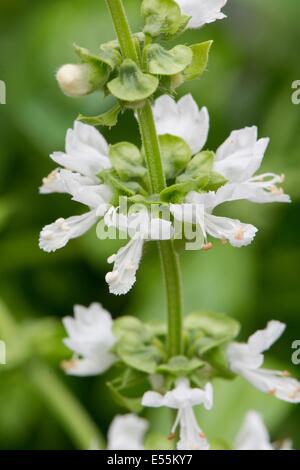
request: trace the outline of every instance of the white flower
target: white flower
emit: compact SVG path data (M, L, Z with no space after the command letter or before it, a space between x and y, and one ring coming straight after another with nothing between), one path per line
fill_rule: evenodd
M211 409L213 404L213 390L211 384L207 384L204 390L196 388L191 388L187 379L182 378L177 380L176 387L171 391L167 392L164 396L156 392L150 391L145 393L142 400L143 407L166 407L178 410L177 416L171 433L175 433L177 427L180 426L180 439L177 445L177 450L209 450L209 445L204 434L200 428L197 422L194 414L193 407L202 403L207 410Z
M182 11L182 13L192 17L188 24L188 27L193 29L202 27L205 24L214 22L220 19L226 18L226 15L221 12L221 10L226 4L228 0L176 0Z
M55 222L44 227L40 235L40 248L47 252L51 252L63 247L72 239L80 236L90 229L109 209L113 191L107 185L102 184L97 174L103 170L110 167L110 162L108 156L108 146L101 134L92 127L75 121L74 130L68 130L66 141L66 153L53 153L52 158L69 169L57 168L47 177L43 179L43 184L40 189L41 194L48 194L56 192L70 194L73 200L81 203L89 207L90 211L80 216L74 216L67 219L60 218Z
M58 70L56 74L56 78L61 89L67 96L76 97L82 96L86 95L90 93L94 90L94 85L92 82L92 70L90 64L65 64Z
M144 436L148 428L148 423L146 420L139 417L133 414L128 414L126 415L120 415L115 417L110 426L108 433L108 441L107 450L144 450Z
M106 141L99 131L98 131L92 126L75 121L74 125L74 129L68 129L66 137L65 152L54 152L51 156L52 160L65 168L93 178L103 170L111 168L111 164L108 156L109 154L109 149Z
M211 192L200 194L196 192L192 192L187 195L186 199L187 203L180 205L171 205L170 209L176 219L182 221L182 216L185 222L193 223L199 226L203 234L205 242L203 247L206 249L213 246L207 242L207 236L208 234L215 238L225 241L229 241L232 246L237 247L247 246L252 242L257 232L257 228L250 224L243 223L238 220L213 215L212 212L218 205L226 201L221 198L218 192ZM190 205L190 212L186 209Z
M291 378L287 372L276 371L261 368L264 361L264 357L263 352L269 349L274 342L282 335L286 327L286 325L278 321L270 321L265 329L258 331L250 337L247 343L232 343L228 346L227 353L230 369L235 373L242 376L254 386L260 390L287 402L296 403L300 403L300 382L295 379Z
M246 415L242 426L235 441L235 450L292 450L292 445L291 441L287 440L283 441L279 446L271 443L270 436L261 416L258 412L254 411L249 411Z
M258 203L281 202L290 202L290 197L284 193L280 185L284 180L284 176L271 173L255 175L260 167L269 142L268 138L258 139L258 128L254 126L232 132L226 141L217 149L213 166L213 170L225 177L229 182L219 190L224 201L231 201L244 199ZM186 95L177 102L166 94L156 100L153 108L155 121L158 134L171 134L183 138L190 146L194 155L202 150L207 140L209 129L209 115L206 108L199 109L191 95ZM198 0L197 3L202 3Z
M106 213L104 219L106 226L116 228L122 232L126 232L130 236L130 241L115 254L108 258L108 262L114 264L113 271L106 274L106 280L109 285L110 292L117 295L126 294L132 287L136 280L136 275L142 255L143 246L145 241L158 240L169 240L172 236L172 226L171 222L159 218L151 217L147 210L145 210L128 215L119 214L118 209L113 207Z
M290 202L290 197L282 192L284 191L278 185L284 182L284 177L273 173L267 173L255 176L255 174L260 167L269 142L269 138L263 138L258 140L258 132L257 127L253 126L232 132L229 137L217 150L214 165L214 170L225 177L230 182L221 189L226 192L226 199L231 200L246 199L250 201L258 203L279 202Z
M153 107L154 117L157 131L159 135L170 134L184 139L189 145L194 154L198 153L204 146L207 140L209 125L209 117L207 109L204 107L200 110L191 95L189 94L182 98L177 102L167 95L163 95L156 100Z
M64 340L65 345L74 352L74 359L63 362L63 367L67 374L79 376L87 376L100 374L104 372L115 362L116 358L110 351L116 340L112 330L113 322L111 315L98 303L92 303L88 308L78 305L74 307L74 318L70 317L64 317L63 323L69 337Z
M274 449L270 441L270 437L260 414L254 411L249 411L246 416L243 424L241 428L235 441L235 450L274 450Z

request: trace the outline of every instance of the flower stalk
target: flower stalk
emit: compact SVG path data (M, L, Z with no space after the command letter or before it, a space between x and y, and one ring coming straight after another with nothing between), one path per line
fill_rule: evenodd
M168 353L170 357L182 354L182 308L181 277L178 257L174 249L172 241L158 241L162 269L166 291L168 309ZM140 131L146 158L147 166L149 171L151 188L154 194L160 193L166 186L166 184L160 152L159 143L154 121L152 109L150 103L147 101L142 109L138 110L138 118ZM138 63L139 59L131 33L130 28L122 0L107 0L107 4L112 18L122 53L125 58L133 60Z

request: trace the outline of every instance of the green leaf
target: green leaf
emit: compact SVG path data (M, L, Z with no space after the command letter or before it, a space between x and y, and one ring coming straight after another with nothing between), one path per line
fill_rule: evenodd
M147 46L145 50L147 56L149 72L153 74L162 75L175 75L183 71L191 62L193 57L193 53L189 47L183 45L179 45L170 50L166 50L165 48L158 44L152 44Z
M206 364L197 358L188 359L187 357L183 356L177 356L171 358L168 363L157 366L157 372L162 373L169 373L176 376L184 376L204 366Z
M99 176L103 181L111 186L115 189L117 193L117 197L123 195L130 197L137 195L135 194L139 194L147 196L147 193L139 183L134 181L122 181L114 169L111 170L106 170L101 172Z
M77 118L77 120L81 121L87 124L95 126L106 126L110 128L116 125L118 121L118 117L122 109L122 107L118 104L116 104L116 105L106 112L97 116L85 116L80 114Z
M120 67L119 76L108 83L107 86L110 92L117 98L126 102L136 102L144 100L153 94L157 89L159 82L157 78L151 75L143 73L139 68L135 62L127 58Z
M185 19L182 15L179 5L173 0L143 0L141 10L142 16L144 17L145 23L144 32L155 38L160 35L170 36L175 34L182 26Z
M209 179L207 185L205 186L205 190L208 191L215 191L224 185L228 181L222 175L216 172L211 172L209 176Z
M159 136L161 152L166 179L173 179L186 168L191 159L192 155L192 151L188 144L184 140L179 137L168 134Z
M195 156L192 159L188 164L184 173L178 177L175 182L180 183L186 182L190 180L197 180L200 178L207 177L209 178L213 165L214 159L214 153L210 151L204 151L199 153Z
M131 337L135 338L135 341L138 340L142 342L148 342L152 339L153 335L150 329L138 319L132 316L124 316L115 320L113 324L113 331L118 339L123 338L127 339Z
M115 349L116 353L121 360L127 365L137 370L150 374L154 373L158 364L161 359L161 353L156 347L152 346L145 346L142 342L138 341L131 341L129 342L124 340L118 343Z
M123 408L127 410L137 414L141 412L143 407L141 406L142 397L132 398L125 395L119 388L115 386L114 382L107 382L106 384L108 387L116 403Z
M194 331L199 335L195 338L194 349L197 349L200 355L224 343L232 340L239 334L240 328L240 324L235 320L224 314L212 312L196 312L186 316L184 324L186 329Z
M190 179L185 182L181 183L177 183L166 188L160 194L161 201L168 203L172 202L173 203L181 203L184 199L186 195L191 191L196 191L202 186L206 187L208 181L208 177L204 177L197 180Z
M210 49L212 45L213 41L208 41L201 43L193 45L189 47L193 54L192 61L191 63L183 72L185 80L192 80L197 78L201 76L205 70L207 66L209 55Z
M143 165L143 159L139 150L136 146L130 143L126 142L122 142L110 146L109 153L109 157L113 166L121 180L125 181L134 178L143 178L147 173L147 169Z

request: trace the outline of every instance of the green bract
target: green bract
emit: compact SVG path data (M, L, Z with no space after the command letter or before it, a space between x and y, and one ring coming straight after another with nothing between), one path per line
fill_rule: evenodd
M100 46L99 56L101 60L111 67L112 70L121 65L122 59L121 53L120 52L118 43L114 42L105 43Z
M157 89L159 82L157 78L151 75L143 73L139 68L135 62L130 59L126 59L120 67L119 76L108 83L107 86L110 92L119 99L126 102L138 102L144 100L153 94Z
M214 153L209 151L204 151L194 156L187 166L184 173L177 178L176 182L181 183L186 182L190 180L198 180L198 178L209 177L211 171L213 166L214 158Z
M126 365L138 370L149 374L153 374L156 370L157 366L162 359L160 350L156 347L152 345L144 345L141 341L132 339L131 337L130 341L124 340L117 344L115 351L117 355Z
M209 312L196 312L187 316L184 323L187 330L194 332L194 347L198 352L201 355L213 348L230 341L238 335L240 330L240 324L235 320L224 314Z
M166 134L159 137L162 158L166 179L172 179L182 172L189 162L192 156L192 151L188 144L184 140L179 137L168 134Z
M179 45L170 50L167 50L158 44L152 44L147 46L145 51L147 56L149 72L153 74L162 75L174 75L179 73L183 71L187 66L191 64L193 57L192 50L188 47L183 45Z
M133 178L144 178L147 174L147 169L143 165L143 159L139 150L136 146L130 143L126 142L122 142L111 146L110 145L109 156L112 164L117 173L121 180L127 181Z
M144 32L155 38L160 35L169 36L176 34L181 29L183 24L186 25L188 18L181 14L181 10L177 3L173 0L143 0L141 10L145 23Z
M169 373L176 376L182 376L190 373L204 366L205 364L204 362L197 358L188 359L187 357L183 356L175 356L168 361L168 363L158 366L157 372L162 373Z
M192 80L200 77L205 70L207 66L209 56L209 52L213 41L209 41L193 45L189 47L193 54L192 60L189 66L185 69L183 73L185 80Z
M118 104L115 105L115 106L106 112L102 114L95 116L85 116L80 114L77 118L77 120L81 121L87 124L95 126L103 126L112 127L116 125L118 121L118 117L122 109L122 107Z

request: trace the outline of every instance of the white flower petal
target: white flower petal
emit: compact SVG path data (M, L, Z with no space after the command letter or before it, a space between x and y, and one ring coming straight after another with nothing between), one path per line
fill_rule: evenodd
M239 247L246 246L251 244L257 232L257 228L250 224L244 224L239 221L228 218L215 216L210 214L205 214L205 228L206 232L215 238L227 241L234 247Z
M116 359L113 355L105 351L104 350L101 356L97 355L86 357L88 358L78 359L74 358L69 361L63 361L62 367L66 374L75 376L84 377L98 375L103 373L112 366Z
M68 189L66 185L66 181L71 178L75 180L80 184L86 186L96 184L94 183L98 181L97 178L92 178L80 175L79 173L74 173L68 170L62 170L58 168L51 172L48 176L43 179L43 183L40 189L40 194L63 193L69 193Z
M64 340L65 345L75 353L75 357L72 360L63 362L63 368L68 374L81 376L94 375L104 372L116 361L115 356L109 351L116 340L112 330L113 324L111 315L100 304L94 303L88 307L78 306L74 306L74 318L70 317L64 317L63 323L69 337Z
M98 218L94 210L79 216L74 216L67 219L60 218L55 222L44 227L40 234L39 247L46 252L52 252L65 246L69 241L82 235L86 232L97 222Z
M182 11L182 13L192 17L188 25L188 27L193 29L202 27L205 23L211 23L219 19L222 19L226 17L220 10L227 4L227 0L176 0Z
M139 417L133 414L124 415L116 416L112 422L109 429L108 434L108 450L144 450L143 439L144 441L144 436L148 428L148 423L146 420Z
M65 168L82 174L88 176L95 176L103 170L111 168L111 164L108 156L109 152L108 145L102 135L93 127L76 121L73 129L68 130L66 138L66 153L60 152L55 152L50 156L54 161Z
M214 170L224 176L229 182L244 182L253 176L260 166L270 139L261 139L257 141L257 127L245 128L237 131L233 131L229 137L218 149L216 153L216 159L214 165Z
M269 349L282 335L286 328L286 326L284 323L277 321L270 321L265 329L259 330L255 333L249 337L248 344L250 351L254 353L259 354Z
M244 422L238 435L235 442L235 450L274 450L274 449L270 441L270 437L260 414L254 411L249 411L246 416Z
M106 281L109 285L110 292L116 295L122 295L127 293L132 287L136 281L136 273L138 269L142 255L144 240L138 237L132 239L114 255L110 257L108 261L114 263L113 271L106 274Z
M164 396L163 396L157 392L149 391L143 395L142 401L142 405L145 407L153 407L155 408L164 406Z
M180 99L177 104L172 98L167 95L163 95L156 100L153 107L154 117L157 130L159 135L169 134L180 137L188 143L194 154L198 153L206 143L209 129L209 117L207 109L205 107L200 110L191 95L187 95Z
M300 382L293 378L285 376L285 372L276 371L264 369L251 370L249 369L240 370L240 374L255 387L261 391L269 394L281 400L291 403L300 403Z

